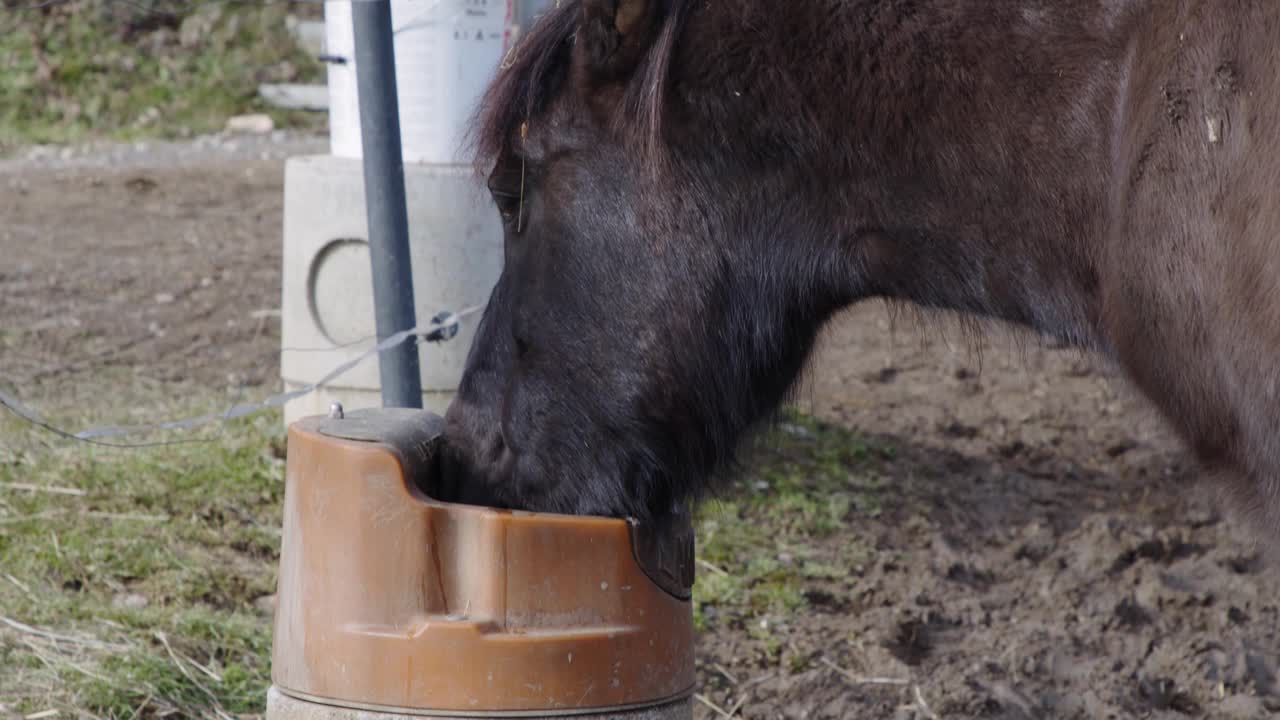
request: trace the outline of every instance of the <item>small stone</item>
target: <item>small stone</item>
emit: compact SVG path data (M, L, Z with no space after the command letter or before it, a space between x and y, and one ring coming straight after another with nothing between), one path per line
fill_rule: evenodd
M803 438L810 438L814 435L810 430L802 426L791 424L782 424L781 429L785 432L793 436Z
M254 606L260 611L267 614L274 614L277 604L277 596L274 594L258 597L254 602Z
M1221 137L1222 122L1220 118L1214 117L1206 117L1205 120L1209 144L1216 144L1220 141Z
M146 596L136 593L121 594L115 596L112 602L115 607L120 608L137 610L145 608L149 605L149 601Z
M326 111L329 107L329 92L326 84L317 84L313 85L292 83L279 83L275 84L263 84L258 87L260 97L270 106L282 109L312 111Z
M263 114L238 115L229 118L225 128L230 132L258 134L266 134L274 130L274 123L270 116Z
M169 304L175 301L175 296L171 293L159 293L154 296L154 301L158 304Z
M159 185L156 181L150 178L142 176L137 176L126 181L125 186L130 190L134 192L143 193L149 192L155 189Z

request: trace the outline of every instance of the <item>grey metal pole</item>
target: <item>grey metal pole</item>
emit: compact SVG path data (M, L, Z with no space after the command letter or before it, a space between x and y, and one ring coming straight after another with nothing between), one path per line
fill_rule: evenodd
M393 44L390 0L357 0L352 2L355 60L362 140L362 149L377 335L380 341L396 333L416 326L415 308L409 247L405 184ZM383 406L422 408L421 380L417 342L410 341L380 353L379 368Z

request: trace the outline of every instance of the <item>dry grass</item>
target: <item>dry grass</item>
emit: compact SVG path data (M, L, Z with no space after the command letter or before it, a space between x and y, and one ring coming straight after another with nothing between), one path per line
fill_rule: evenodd
M0 702L0 717L38 715L55 710L63 717L133 718L251 716L261 712L269 679L270 619L264 599L274 594L283 483L283 433L277 412L224 427L215 442L131 451L58 443L7 417L0 424L0 550ZM164 417L208 410L216 403L206 395L204 403L163 401L150 395L145 403ZM57 422L77 428L86 421L64 411L54 415Z

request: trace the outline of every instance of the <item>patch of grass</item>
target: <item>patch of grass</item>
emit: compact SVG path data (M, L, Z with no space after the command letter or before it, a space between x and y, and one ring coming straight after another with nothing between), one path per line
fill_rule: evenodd
M0 9L0 98L0 153L26 143L62 143L101 138L130 140L147 137L178 137L221 129L230 115L249 112L268 112L279 126L320 126L324 114L269 110L256 94L260 82L315 82L322 78L323 66L294 42L285 20L294 7L287 3L197 3L162 0L123 3L110 0L63 0L38 9Z
M747 626L749 633L771 635L769 631L760 629L759 619L783 621L806 605L804 588L814 582L844 582L851 576L851 568L866 560L868 550L843 541L831 548L822 542L859 517L875 517L880 513L883 488L874 467L890 453L869 446L855 433L794 413L758 443L745 466L749 470L734 483L733 491L723 498L704 505L697 517L699 576L694 590L695 624L701 631L716 623Z
M11 621L0 626L0 712L32 713L50 709L105 718L230 715L261 713L269 683L270 617L259 601L275 592L283 488L283 429L277 412L228 425L214 442L138 450L115 450L84 446L28 447L0 458L0 615ZM20 446L29 428L0 423L0 445Z

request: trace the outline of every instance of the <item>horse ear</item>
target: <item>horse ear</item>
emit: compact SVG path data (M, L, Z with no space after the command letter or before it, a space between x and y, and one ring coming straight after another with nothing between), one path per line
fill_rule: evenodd
M659 0L582 0L582 21L576 41L588 70L597 75L612 75L632 69L652 42L660 25L663 3Z

